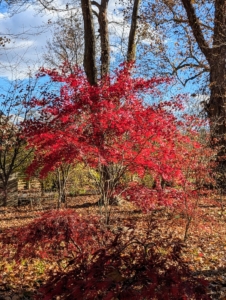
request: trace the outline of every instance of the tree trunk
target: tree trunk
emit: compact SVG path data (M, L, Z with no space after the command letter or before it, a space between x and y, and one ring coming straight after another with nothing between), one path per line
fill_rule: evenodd
M92 86L97 84L97 74L95 60L95 33L94 31L92 14L93 12L98 19L101 44L101 79L109 73L110 59L109 30L108 32L108 19L107 15L108 1L110 0L101 0L100 4L96 1L85 0L81 0L83 16L84 26L85 47L84 64L85 71L89 82ZM98 203L106 208L107 223L109 222L110 214L108 207L109 205L117 202L112 193L114 189L115 182L113 182L109 171L110 166L101 165L100 175L102 181L101 198ZM139 6L141 0L134 0L133 12L130 31L129 38L127 58L128 61L135 60L136 50L136 45L135 40L137 29L137 22ZM91 4L98 8L98 13L91 10Z
M17 174L15 173L16 174L12 175L8 178L6 178L3 182L1 179L0 188L1 192L0 199L0 206L13 206L18 204L18 183Z
M110 174L110 166L106 165L101 165L100 170L100 177L102 189L101 192L102 195L100 201L99 199L99 204L102 205L106 206L114 204L118 204L115 202L117 201L112 194L114 190L115 183L112 177L112 174Z
M140 3L141 0L134 0L134 3L132 17L130 29L128 44L127 59L128 62L133 61L136 59L136 44L135 37L136 39L137 26L138 14Z
M99 21L99 29L101 41L101 78L102 78L109 73L110 59L110 51L109 40L108 23L107 12L108 4L108 0L101 0L101 4L99 6L98 23Z
M7 189L8 185L7 183L5 184L3 184L2 189L2 197L3 195L2 202L3 206L6 207L7 205L8 200L7 202L8 199L8 187Z
M219 58L219 63L212 66L210 74L211 81L210 82L210 87L211 91L210 100L208 107L208 114L210 122L210 126L211 140L212 147L216 148L217 155L217 159L216 178L217 188L220 188L225 194L226 188L226 91L225 72L225 68ZM221 61L226 60L226 48L225 53L221 55Z
M225 137L226 131L226 92L226 28L226 0L216 0L215 9L215 23L213 39L213 43L211 56L210 63L210 87L211 93L208 111L211 124L211 132L212 136L221 139Z
M226 42L226 0L216 0L215 7L215 22L213 42L212 53L210 63L210 89L211 93L208 108L208 114L210 122L210 126L211 138L213 147L217 147L217 152L218 156L217 181L218 185L226 191L226 184L225 180L226 170Z
M45 194L45 186L43 181L40 182L41 188L41 196L43 197Z
M225 178L226 166L226 156L225 158L226 150L226 41L226 0L215 0L214 32L213 33L213 44L211 48L205 39L203 33L200 23L191 0L181 0L186 11L190 27L191 27L193 34L200 49L205 56L210 66L210 100L207 106L207 111L210 122L210 130L212 146L216 149L219 163L217 175L217 180L221 187L226 188Z
M84 24L84 35L85 43L84 58L84 62L83 62L86 75L88 80L91 85L96 85L97 83L97 75L96 60L95 62L96 56L96 41L94 27L93 22L93 18L90 0L81 0L82 11Z
M210 99L208 106L208 113L210 121L211 135L213 142L217 145L221 145L225 149L226 135L226 93L225 70L225 66L221 69L220 62L219 64L213 65L211 69L210 76L210 88L211 92ZM226 58L226 48L225 50L225 55L222 55L224 60ZM216 139L216 141L213 140Z

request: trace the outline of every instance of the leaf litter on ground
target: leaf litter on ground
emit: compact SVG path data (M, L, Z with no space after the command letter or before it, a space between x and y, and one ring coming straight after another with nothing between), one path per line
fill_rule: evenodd
M222 300L226 299L226 230L225 222L226 218L226 211L216 205L202 205L197 209L202 211L204 218L196 217L191 224L188 238L185 243L186 246L183 252L183 258L188 264L194 275L198 277L207 279L209 282L209 293L213 300ZM48 280L47 271L57 272L60 271L59 264L38 259L32 261L28 260L22 260L18 266L14 261L9 262L2 257L0 261L0 299L8 300L25 299L31 299L36 290ZM4 233L4 230L11 228L16 228L27 225L41 214L51 209L55 208L55 204L52 200L43 204L43 207L35 207L31 208L30 206L6 208L0 208L0 233ZM136 222L136 230L141 234L150 219L150 215L144 214L136 207L128 202L126 202L121 205L112 208L112 227L121 230L132 222ZM158 209L152 212L152 218L157 219L162 237L166 237L172 234L176 237L183 239L186 219L183 215L178 214L174 214L168 209ZM68 207L74 208L81 216L97 215L99 212L99 208L96 204L99 196L77 196L79 197L69 198Z

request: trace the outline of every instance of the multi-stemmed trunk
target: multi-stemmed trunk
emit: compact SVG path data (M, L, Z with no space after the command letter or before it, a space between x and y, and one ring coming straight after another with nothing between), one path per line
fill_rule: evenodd
M99 198L98 203L100 210L100 212L104 214L106 224L109 224L110 220L111 212L111 206L120 204L120 199L119 195L120 195L119 191L117 191L118 185L119 187L120 180L125 173L126 169L126 167L122 165L124 164L119 164L110 163L108 164L109 165L99 164L97 168L98 174L98 178L94 176L92 172L90 172L90 175L95 184L100 195L100 200Z
M58 199L57 206L58 210L62 205L63 203L66 207L67 206L66 197L66 190L68 177L69 175L70 165L66 165L62 164L57 170L57 174L56 172L57 177L58 195Z
M96 42L93 20L93 13L97 18L99 26L101 53L100 58L101 62L100 71L100 77L103 78L109 73L110 61L110 47L109 42L108 19L107 14L108 4L108 0L101 0L99 5L97 1L81 0L84 26L85 43L84 66L88 81L92 85L97 85L97 71L95 58ZM110 213L107 207L115 201L113 193L117 184L118 178L112 178L109 172L112 166L108 165L100 165L99 171L102 182L98 182L101 195L100 203L106 208L106 223L109 223ZM134 0L133 12L132 17L129 38L127 56L127 61L135 60L136 47L136 43L135 39L137 30L138 11L141 0ZM92 11L91 4L97 8L98 12Z

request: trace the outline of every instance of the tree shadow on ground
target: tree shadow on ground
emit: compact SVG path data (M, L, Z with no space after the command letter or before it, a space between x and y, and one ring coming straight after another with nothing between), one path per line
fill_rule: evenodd
M211 298L215 300L222 299L226 299L226 268L223 267L221 268L216 269L202 270L191 273L195 276L205 278L209 283L209 289L211 294Z
M33 292L28 288L13 289L7 286L4 286L0 285L0 300L29 300L34 299L34 297L35 293Z

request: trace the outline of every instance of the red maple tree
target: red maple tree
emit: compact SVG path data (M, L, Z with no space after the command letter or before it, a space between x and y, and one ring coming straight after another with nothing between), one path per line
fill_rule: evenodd
M139 197L139 205L148 210L156 204L172 204L172 197L170 193L179 193L173 188L169 189L164 193L159 183L161 179L178 185L186 179L183 172L180 156L183 152L183 147L178 145L186 145L190 143L192 148L199 147L199 143L193 141L180 130L182 122L178 121L171 109L181 109L181 102L162 102L158 105L149 105L145 103L144 97L159 95L159 86L170 83L169 78L153 78L149 79L137 78L131 75L131 69L125 65L115 71L115 75L100 80L98 85L92 87L81 70L75 68L73 74L68 74L65 67L60 71L42 69L39 76L49 75L53 82L59 83L59 94L48 93L41 99L33 99L31 105L41 108L39 119L27 121L25 132L30 147L35 147L35 158L29 169L30 173L41 167L41 177L63 163L74 164L78 162L83 162L90 167L95 169L98 174L94 179L101 195L102 203L107 207L111 200L122 193L127 194L135 203ZM155 190L142 185L139 181L124 180L126 174L134 174L141 179L148 172L157 182Z

